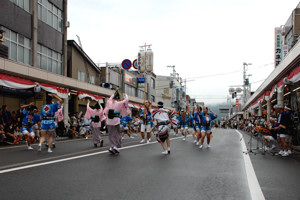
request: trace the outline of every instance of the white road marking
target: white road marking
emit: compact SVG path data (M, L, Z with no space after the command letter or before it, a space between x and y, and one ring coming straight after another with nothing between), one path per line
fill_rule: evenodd
M8 173L11 172L26 169L36 167L53 164L68 161L78 159L86 157L88 157L101 154L110 153L106 150L102 151L93 153L86 154L78 156L71 157L62 159L59 159L51 161L34 164L26 165L18 167L6 169L4 170L0 170L0 174ZM121 150L128 149L136 147L138 147L146 145L158 143L157 141L153 142L152 142L140 144L128 146L120 148L119 149ZM173 140L183 138L182 135L181 137L172 138L169 140Z
M249 154L247 154L243 153L243 155L245 166L247 177L250 192L252 200L266 200L262 191L256 175L250 158ZM243 152L247 152L247 150L245 142L242 134L237 130L236 131L241 137L241 143Z
M1 146L0 151L3 150L9 149L22 148L27 148L27 145L26 144L23 144L19 145L6 147L2 147ZM56 141L56 144L63 143L72 142L86 140L85 138L81 139L76 139L78 138L70 140L67 139ZM37 148L38 144L39 143L35 143L35 144L30 145L33 147L35 147L36 146Z

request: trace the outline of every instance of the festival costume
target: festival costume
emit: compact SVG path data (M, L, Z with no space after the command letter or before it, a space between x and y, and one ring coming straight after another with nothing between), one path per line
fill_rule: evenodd
M24 108L22 112L23 116L22 125L21 130L20 130L23 135L25 135L29 133L31 137L34 137L35 135L32 129L32 125L34 125L38 120L40 121L39 115L35 115L31 116L31 119L29 116L29 112Z
M201 121L202 123L201 118L201 114L203 113L199 112L196 112L195 111L193 120L194 128L195 131L201 129L201 123L202 125Z
M99 142L102 147L103 143L100 133L101 123L101 121L102 121L106 119L106 118L104 115L103 109L102 108L100 104L100 109L94 109L90 108L89 103L87 105L87 109L84 117L87 119L91 119L92 121L90 124L91 129L93 137L93 144L94 144L96 148L96 146Z
M204 132L209 134L211 130L210 124L211 122L211 120L213 120L217 118L213 113L208 113L209 116L205 116L205 114L203 113L199 116L201 116L200 118L202 123L201 126L201 132Z
M128 125L128 121L129 122L133 120L130 116L127 115L127 116L121 118L120 121L121 130L123 131L124 129L124 131L129 129Z
M118 148L122 147L121 146L121 139L120 124L120 120L119 116L126 116L130 114L130 110L128 106L128 96L126 95L124 100L120 101L117 101L113 99L114 97L114 93L109 99L105 108L104 111L107 117L106 121L108 133L109 135L109 142L110 150L115 149L118 153Z
M144 118L144 115L145 109L143 109L140 114L141 118L142 118L141 131L141 132L148 133L150 132L151 127L151 123L152 119L151 114L152 111L149 111L147 110L146 118Z
M58 102L51 104L47 104L43 105L42 109L40 114L42 119L41 126L42 131L52 131L56 128L55 124L55 120L54 119L55 114L60 107L60 104Z

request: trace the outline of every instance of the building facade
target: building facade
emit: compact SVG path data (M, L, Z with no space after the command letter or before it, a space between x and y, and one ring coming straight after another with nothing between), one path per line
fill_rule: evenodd
M185 89L183 85L182 80L180 77L166 76L159 76L159 74L156 78L156 96L157 102L162 100L163 102L164 100L165 105L174 109L177 111L183 110L186 111L187 109L186 98Z
M65 19L66 1L62 0L3 0L1 2L0 13L0 25L3 30L5 30L5 39L4 43L9 49L9 59L30 66L46 70L50 72L62 75L64 73L63 64L66 48L65 50L66 27L63 25L67 24Z

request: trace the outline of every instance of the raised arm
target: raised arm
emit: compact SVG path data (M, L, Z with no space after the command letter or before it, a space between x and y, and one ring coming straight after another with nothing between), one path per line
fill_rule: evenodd
M49 95L53 97L56 99L61 103L64 101L57 95L53 93Z
M19 108L23 109L32 105L34 105L34 102L32 102L26 105L23 105Z
M212 113L213 113L214 116L217 117L217 114L213 111L210 109L208 110Z
M151 112L152 108L152 103L153 102L149 101L149 112Z

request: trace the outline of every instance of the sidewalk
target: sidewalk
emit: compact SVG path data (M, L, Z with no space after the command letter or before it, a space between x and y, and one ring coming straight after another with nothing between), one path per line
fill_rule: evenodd
M298 145L299 146L293 145L292 144L292 149L295 151L300 152L300 146ZM250 133L239 129L234 129L232 130L237 130L244 134L245 135L249 136L250 138ZM257 139L257 137L253 137L254 141L255 140L254 144L256 145ZM248 148L248 144L246 143L249 142L245 140L247 148Z
M283 199L299 199L300 194L299 185L299 181L300 173L299 169L300 163L300 157L299 146L295 146L292 154L286 157L283 157L279 155L275 155L267 152L263 155L261 150L256 150L255 149L253 153L249 153L251 160L253 166L261 188L266 199L278 200ZM249 149L250 134L245 132L246 131L238 130L243 134L244 140L248 149ZM256 147L256 142L257 140L254 136L252 145ZM276 148L274 152L278 152L278 148Z
M82 139L86 139L84 137L80 136L73 138L72 138L65 136L61 137L57 136L56 139L56 141L74 140ZM6 142L0 143L0 148L9 146L13 146L24 145L27 143L24 141L20 141L19 143L14 145L14 144ZM103 133L102 131L101 136L104 137L108 136L109 135L104 132ZM35 139L34 144L38 144L38 143ZM88 139L92 138L92 135L87 136L90 138Z

